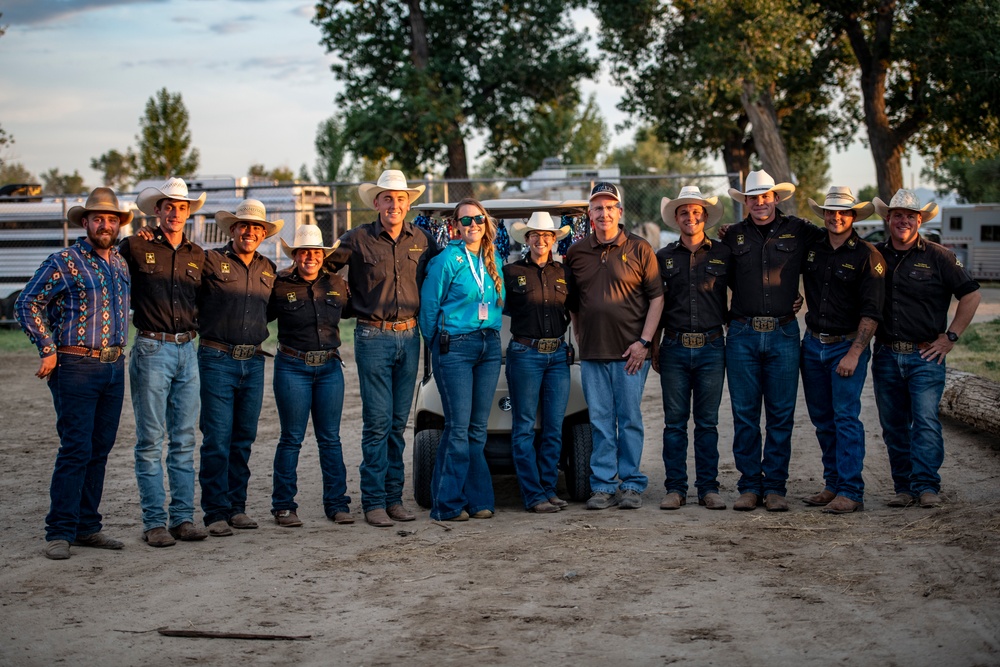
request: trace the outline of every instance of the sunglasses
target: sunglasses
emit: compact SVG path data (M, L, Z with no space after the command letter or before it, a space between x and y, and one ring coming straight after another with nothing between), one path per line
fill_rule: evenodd
M473 222L481 226L486 222L487 218L485 215L479 215L475 216L463 216L457 219L464 226L470 226Z

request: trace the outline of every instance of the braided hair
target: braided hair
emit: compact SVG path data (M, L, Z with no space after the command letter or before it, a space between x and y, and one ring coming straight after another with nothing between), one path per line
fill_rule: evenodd
M457 221L459 210L464 206L473 206L477 208L486 216L487 224L482 238L480 250L485 262L486 269L494 283L497 299L497 306L503 306L503 300L501 296L503 289L503 279L496 265L496 248L494 243L497 232L497 223L485 209L480 201L471 197L461 199L457 204L453 212L453 219Z

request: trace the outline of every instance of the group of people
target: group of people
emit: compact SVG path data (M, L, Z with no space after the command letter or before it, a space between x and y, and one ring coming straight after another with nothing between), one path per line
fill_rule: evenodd
M222 249L204 250L184 236L185 223L204 203L178 177L140 193L135 206L158 222L117 243L118 231L133 218L109 188L99 188L66 215L86 236L45 260L16 303L16 316L42 357L37 376L47 380L55 406L60 445L51 482L45 556L68 559L71 545L121 549L123 543L103 533L99 509L107 457L115 441L124 395L124 360L130 308L137 333L128 368L136 428L135 464L145 543L157 548L259 526L246 512L249 461L262 405L267 322L278 321L273 384L281 431L273 462L272 518L281 527L297 527L297 461L311 414L319 452L325 515L338 524L353 523L339 431L344 387L339 320L355 317L354 347L362 404L361 504L366 523L383 528L417 518L402 502L404 433L413 397L422 336L430 348L445 421L432 478L432 520L490 519L496 508L484 451L489 413L502 362L501 315L511 318L506 370L511 403L513 458L526 510L555 513L568 504L555 493L572 364L577 353L593 433L589 509L639 509L649 479L639 470L645 440L640 403L649 367L659 372L664 408L665 511L687 504L687 421L693 415L697 502L709 509L726 509L718 484L718 417L724 377L728 377L734 422L733 455L740 476L734 510L785 511L791 436L799 373L823 458L825 488L803 501L835 514L863 509L864 432L858 416L869 360L896 493L889 506L938 506L943 445L937 408L944 386L944 360L979 306L978 285L949 251L918 236L920 225L938 210L902 189L888 202L858 203L848 188L832 187L822 206L810 200L825 229L777 209L795 190L758 170L729 195L749 212L745 219L708 236L722 218L722 203L691 185L661 204L662 218L681 238L658 251L622 225L622 190L614 183L596 183L589 197L590 234L570 247L562 264L554 256L555 243L571 231L541 211L512 226L511 237L525 246L523 258L504 264L496 248L497 222L475 198L458 202L451 219L456 238L441 250L428 232L404 219L425 187L409 187L401 171L388 170L358 191L378 216L325 247L320 229L302 224L282 250L294 264L280 273L256 248L282 228L255 199L214 217L232 239ZM889 237L876 247L860 239L851 226L875 211L887 221ZM204 528L194 524L195 422L202 432L199 474ZM803 338L796 317L801 275L808 310ZM955 318L946 322L951 297L959 299ZM760 426L762 404L767 418L763 442Z

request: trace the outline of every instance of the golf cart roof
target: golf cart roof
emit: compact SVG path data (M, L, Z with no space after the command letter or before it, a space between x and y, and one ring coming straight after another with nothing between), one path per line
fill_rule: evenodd
M495 218L504 219L528 219L533 212L545 212L558 215L574 214L581 215L585 212L589 204L587 200L567 200L563 201L545 200L511 199L494 199L481 202L489 214ZM425 214L433 216L445 213L450 214L454 209L457 203L447 203L429 202L416 205L411 208Z

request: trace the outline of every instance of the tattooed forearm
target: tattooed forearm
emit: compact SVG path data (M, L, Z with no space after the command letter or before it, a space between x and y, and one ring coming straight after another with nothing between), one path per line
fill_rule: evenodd
M858 327L858 334L852 346L860 352L867 348L877 328L877 321L867 317L862 317Z

